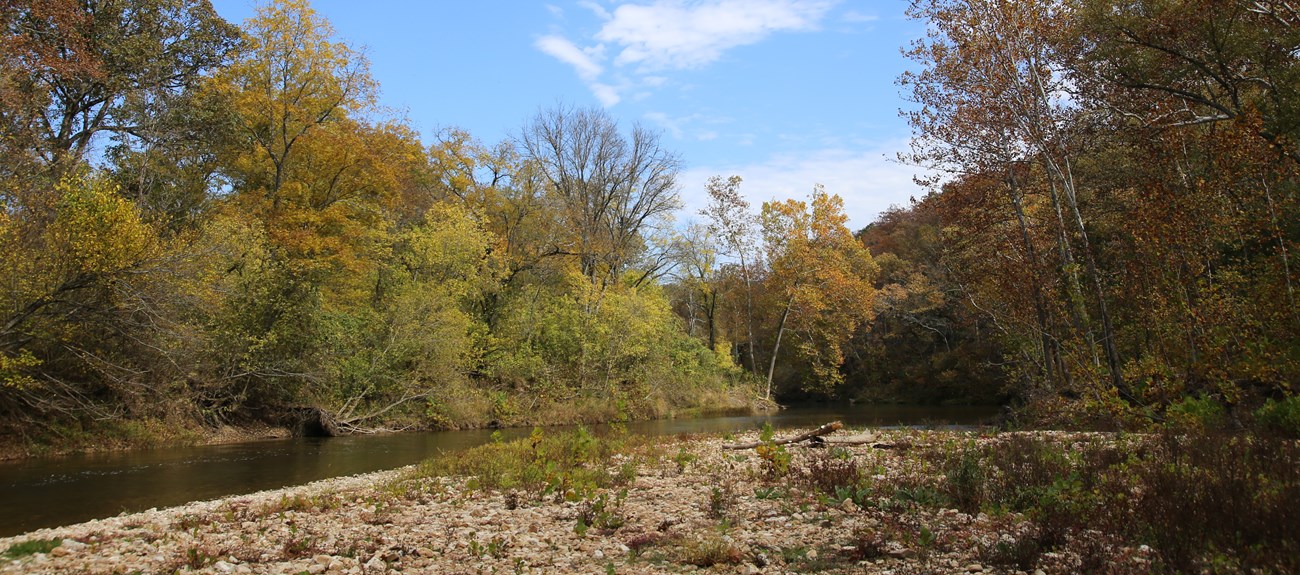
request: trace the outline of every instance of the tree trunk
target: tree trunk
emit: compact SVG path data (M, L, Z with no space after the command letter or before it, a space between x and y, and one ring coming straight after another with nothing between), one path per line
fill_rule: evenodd
M765 400L770 401L771 397L773 378L785 325L795 297L791 295L790 299L784 309L778 326L777 335L774 345L769 367L765 396Z

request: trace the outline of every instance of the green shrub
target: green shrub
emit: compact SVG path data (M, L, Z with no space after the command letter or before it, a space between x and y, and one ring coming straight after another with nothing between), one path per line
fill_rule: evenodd
M1206 396L1187 397L1178 402L1173 403L1166 409L1166 417L1169 425L1176 429L1187 430L1211 430L1223 428L1227 420L1226 413L1223 405L1212 397Z
M58 538L53 539L35 539L12 544L4 553L5 556L11 558L18 558L39 553L48 553L54 549L62 545L63 540Z
M1265 404L1255 412L1255 420L1259 427L1270 432L1282 434L1291 437L1300 437L1300 396L1289 396L1279 401L1267 400Z
M417 475L425 477L455 475L470 476L472 485L478 488L504 490L519 489L535 498L551 495L576 501L586 497L598 489L627 484L635 477L635 463L626 461L619 465L611 465L609 458L620 451L639 447L644 440L627 436L613 436L597 437L582 426L576 430L549 435L536 427L529 438L506 442L494 442L461 452L442 455L423 463Z

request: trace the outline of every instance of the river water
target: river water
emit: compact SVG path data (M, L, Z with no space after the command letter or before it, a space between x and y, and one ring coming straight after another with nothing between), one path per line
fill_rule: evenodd
M395 468L415 463L439 453L466 449L490 441L491 430L468 430L324 438L300 438L221 445L149 449L22 460L0 464L0 536L10 536L41 528L75 523L130 512L301 484L322 479ZM996 407L848 406L795 407L768 415L695 418L633 422L626 426L631 433L663 437L686 433L721 433L759 429L768 421L776 428L814 427L837 419L852 427L939 426L968 426L980 423L996 413ZM506 439L529 434L530 429L501 430Z

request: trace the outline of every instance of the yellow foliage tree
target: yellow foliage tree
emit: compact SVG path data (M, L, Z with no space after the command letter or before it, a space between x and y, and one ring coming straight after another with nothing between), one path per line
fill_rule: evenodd
M844 360L842 348L860 324L872 318L875 292L871 282L877 268L870 254L848 229L842 201L837 195L828 195L819 184L812 193L811 204L795 200L765 202L762 208L762 227L769 263L768 289L782 307L771 356L767 381L767 398L771 396L772 380L786 330L799 337L796 348L801 356L810 362L816 381L806 385L809 389L826 390L842 380L839 369Z

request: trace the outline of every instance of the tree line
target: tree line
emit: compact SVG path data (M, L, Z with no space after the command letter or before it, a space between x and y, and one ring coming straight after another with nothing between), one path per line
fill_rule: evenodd
M1122 426L1158 423L1228 426L1281 418L1300 431L1300 404L1293 395L1300 376L1300 311L1294 255L1300 235L1297 169L1300 158L1300 12L1291 2L1270 0L1005 2L996 0L915 0L908 13L929 23L928 34L905 51L920 67L899 80L916 105L906 116L915 132L912 148L900 157L936 170L929 193L908 208L893 210L862 232L883 270L882 321L867 340L875 351L864 360L877 369L899 369L914 377L942 382L952 374L998 375L1032 419L1081 425ZM932 352L910 362L888 344L896 339Z
M444 129L425 142L404 120L381 106L367 59L302 0L274 0L239 27L224 21L203 0L4 0L0 60L0 269L0 427L26 441L65 443L96 433L141 434L158 427L273 422L323 412L337 431L626 419L718 408L748 408L761 398L758 358L756 332L748 332L748 363L741 367L719 328L702 336L679 300L695 279L713 286L718 251L712 240L678 229L680 158L642 125L624 129L604 110L561 105L542 109L506 141L488 146L462 130ZM810 332L827 281L857 283L869 257L850 233L839 200L817 191L811 203L775 203L763 212L775 255L770 282L782 282L782 333ZM840 249L862 261L828 276L795 264ZM729 244L748 251L757 231L748 212L718 216L737 229ZM818 370L834 377L838 359L802 343ZM756 283L763 263L746 259Z
M0 428L29 442L73 442L89 433L139 434L140 421L168 427L274 422L311 407L342 431L612 420L811 398L941 402L1012 402L1026 421L1084 426L1221 425L1300 418L1294 394L1300 346L1292 255L1300 235L1297 195L1297 11L1283 0L1001 2L990 0L916 0L908 14L927 23L928 35L905 50L918 67L900 78L915 138L900 160L927 167L927 194L853 234L840 198L817 186L807 197L748 204L738 176L711 178L706 209L682 218L677 177L682 160L646 127L621 127L605 110L561 105L541 109L505 141L490 145L457 128L422 137L381 104L366 58L302 0L272 1L239 26L224 21L203 0L0 0L0 269Z

